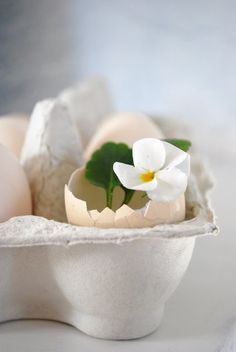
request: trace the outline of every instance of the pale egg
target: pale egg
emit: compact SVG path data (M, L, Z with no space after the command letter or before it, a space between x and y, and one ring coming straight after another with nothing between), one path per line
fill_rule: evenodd
M121 142L125 143L132 147L133 143L138 140L144 138L156 138L160 139L165 137L159 127L149 117L144 114L138 113L122 112L111 115L101 126L97 131L85 150L85 159L89 160L93 152L101 147L105 143L111 141L116 143Z
M6 221L12 217L24 215L28 215L32 214L32 210L31 195L29 185L26 176L22 167L16 158L8 149L1 145L0 146L0 201L0 222Z
M6 146L19 160L21 151L24 141L29 122L29 117L25 115L21 114L16 114L14 115L4 116L0 117L0 144Z

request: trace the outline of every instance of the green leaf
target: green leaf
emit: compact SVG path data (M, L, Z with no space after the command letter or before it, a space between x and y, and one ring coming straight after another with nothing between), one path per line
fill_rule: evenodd
M85 175L88 180L94 185L105 189L106 193L107 206L112 209L113 190L118 186L122 187L125 193L123 204L127 204L131 199L133 195L134 191L126 189L120 182L113 170L113 164L116 162L121 162L127 164L133 165L132 150L127 145L122 143L118 143L108 142L103 145L100 149L94 152L90 160L86 165L86 170Z
M185 152L187 152L191 146L192 144L189 140L175 139L164 139L164 141L169 143L184 151Z

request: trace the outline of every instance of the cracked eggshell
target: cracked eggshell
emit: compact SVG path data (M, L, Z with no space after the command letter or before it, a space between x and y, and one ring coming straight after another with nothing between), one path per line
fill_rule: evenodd
M13 217L24 215L28 215L32 214L31 195L29 185L25 174L23 169L16 158L8 149L1 145L0 146L0 163L1 167L0 178L0 222L4 222Z
M109 141L127 143L131 148L133 143L139 139L147 137L161 139L165 137L162 131L152 119L145 115L140 113L117 113L110 116L101 126L92 139L85 152L85 159L89 160L94 151L98 149L105 143ZM137 192L131 203L131 207L122 207L118 210L115 206L116 211L114 225L116 227L150 227L162 223L172 223L184 220L185 216L185 197L183 193L175 202L165 204L161 203L143 201L141 196L135 196L142 193ZM89 192L88 190L87 194L91 194L94 204L91 202L90 197L81 199L88 200L88 209L90 211L89 204L97 206L97 199L103 199L103 210L105 207L105 193L99 194L95 197L96 193L101 191L96 191L97 186ZM65 189L66 195L71 192L71 198L75 189L75 196L81 197L80 191L78 192L78 185L80 181L75 184L72 180L71 187ZM140 214L137 210L145 206L147 202L145 214ZM100 215L100 222L96 222L96 226L104 227L101 219L101 215L105 216L106 213ZM79 172L73 174L71 180L78 178ZM79 225L74 215L72 223ZM70 223L71 212L67 213L68 220ZM83 189L90 189L91 186L83 185ZM121 204L122 197L119 195L119 204ZM137 197L139 197L137 205L136 203ZM109 222L110 227L113 222ZM101 211L101 204L99 204L100 209ZM117 195L113 197L117 199ZM131 208L137 209L135 211Z
M114 201L114 206L112 210L106 207L106 199L104 190L89 183L85 177L85 168L80 168L73 173L68 183L65 187L65 205L68 222L73 225L89 227L93 226L103 228L137 228L152 227L158 224L167 224L179 222L185 220L185 196L181 195L177 200L171 203L157 203L152 201L148 201L142 197L143 192L136 192L129 206L125 205L120 206L123 198L123 191L119 188L115 188Z
M149 117L144 114L140 113L125 112L121 112L110 115L97 131L85 150L85 159L89 160L94 151L98 149L105 143L110 141L119 143L120 142L128 144L131 147L135 141L146 137L159 139L164 138L164 135L160 128Z
M0 117L0 143L6 147L19 159L27 130L28 128L29 122L29 118L27 115L21 114L13 114L15 115L4 116Z

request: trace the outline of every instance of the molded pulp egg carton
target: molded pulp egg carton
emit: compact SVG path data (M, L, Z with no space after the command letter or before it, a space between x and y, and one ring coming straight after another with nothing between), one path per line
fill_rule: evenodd
M215 224L213 212L209 204L208 193L212 186L211 180L203 164L193 156L192 161L192 174L186 196L187 204L187 216L185 221L178 224L166 225L159 225L153 228L125 229L112 228L108 229L79 227L37 216L28 216L13 218L0 225L0 322L18 319L49 319L67 323L92 336L110 339L130 339L147 335L156 329L160 324L166 302L178 285L186 270L191 258L196 238L216 234L218 230ZM166 119L160 124L166 136L177 137L175 132L183 132L180 125ZM90 128L89 134L94 127L81 119L78 123L81 128L82 138L88 136L86 129ZM83 106L87 104L87 110L91 109L85 97L79 103ZM92 109L96 109L100 102L99 97ZM72 96L73 90L68 90L64 95Z

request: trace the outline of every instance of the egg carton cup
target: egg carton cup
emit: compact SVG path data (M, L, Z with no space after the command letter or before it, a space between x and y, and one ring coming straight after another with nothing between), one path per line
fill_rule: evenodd
M212 183L202 164L196 161L191 182L186 197L188 219L178 224L158 225L152 228L125 229L111 228L79 227L34 216L15 217L0 225L0 322L18 319L49 319L67 323L92 336L109 339L129 339L141 337L154 331L160 324L166 302L178 285L186 270L191 258L196 238L217 233L218 229L215 223L214 214L209 204L208 193Z
M215 217L209 202L209 192L212 187L212 179L202 161L193 155L192 160L192 174L186 196L186 220L173 224L160 224L154 227L138 228L113 228L81 227L47 219L40 216L25 216L13 218L0 225L0 322L19 319L48 319L67 323L94 337L110 339L130 339L142 337L154 331L159 325L163 315L165 304L180 282L190 262L196 238L217 234L218 229L215 223ZM166 119L162 127L161 120L157 121L167 137L176 137L176 125ZM78 96L73 89L64 93L64 101L72 100L74 114L76 118ZM81 92L87 97L79 99L80 103L86 102L84 110L95 106L88 103L88 90L86 86ZM93 101L101 103L101 98L96 99L96 89L92 90ZM92 136L92 130L85 129L85 136ZM86 120L77 122L79 126L88 125ZM105 103L100 105L101 113L104 109ZM88 116L92 119L93 111L89 111ZM181 131L181 124L178 124L178 131ZM111 109L109 105L106 111Z

